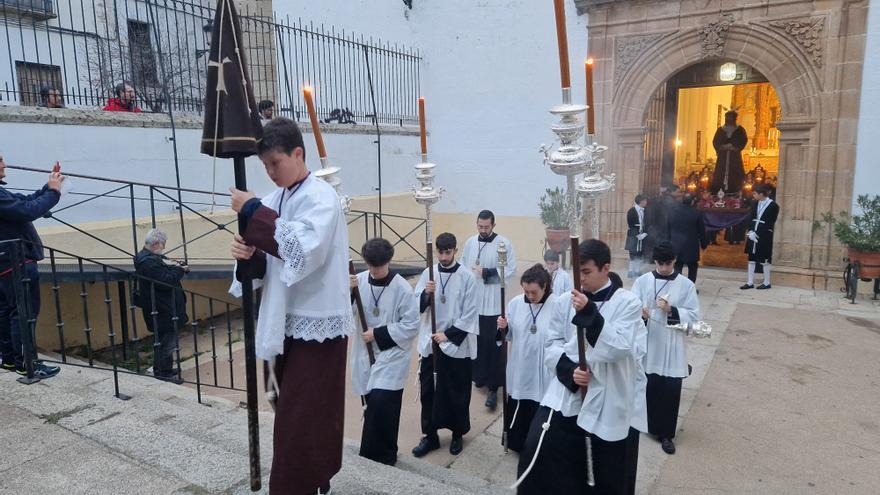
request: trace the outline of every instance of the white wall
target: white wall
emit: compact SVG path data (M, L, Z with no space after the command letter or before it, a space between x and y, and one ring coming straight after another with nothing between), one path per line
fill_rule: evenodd
M552 142L554 137L549 128L554 121L547 109L561 102L553 4L531 0L479 1L468 0L416 1L411 11L398 0L326 0L319 2L296 1L274 3L280 15L296 16L419 48L424 59L421 75L421 89L427 101L429 159L437 164L437 183L448 191L436 208L444 212L475 212L484 208L493 209L497 215L536 215L538 200L544 189L564 183L545 167L537 150L540 144ZM574 101L585 101L583 61L586 57L586 18L577 16L573 2L566 1Z
M855 208L855 199L860 194L880 194L880 158L877 151L877 144L880 140L880 0L871 0L869 4L867 35L860 104L853 202L853 208Z
M170 129L15 123L0 123L0 154L8 164L49 170L56 160L61 160L63 171L74 173L171 186L176 183ZM343 192L350 195L370 195L377 186L375 136L363 134L325 134L325 142L333 164L342 168ZM413 181L413 167L418 161L418 138L414 136L388 135L382 137L383 191L400 191L408 189ZM199 153L202 129L182 129L177 132L178 148L182 187L210 191L212 184L212 158ZM96 200L63 212L58 217L68 222L129 217L130 213L128 194L126 190L120 192L125 198ZM247 159L249 188L262 195L274 187L266 177L262 164L254 157ZM45 183L45 175L8 169L7 176L8 187L36 189ZM73 178L71 192L97 193L109 191L120 185ZM217 191L226 191L234 183L231 160L217 160ZM307 161L313 171L319 167L313 136L305 133ZM62 200L61 206L81 201L87 197L68 194ZM137 203L138 215L150 215L149 203L145 201ZM186 201L209 201L209 195L183 195ZM173 212L171 204L157 207L157 214ZM145 188L137 188L136 196L146 196L150 192ZM51 221L43 220L40 225L52 225Z

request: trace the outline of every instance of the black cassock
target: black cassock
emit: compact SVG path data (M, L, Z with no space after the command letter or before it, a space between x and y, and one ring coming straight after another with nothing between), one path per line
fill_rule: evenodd
M629 252L631 256L636 256L641 255L644 251L643 245L638 239L637 237L645 227L640 224L639 216L636 207L634 206L627 211L627 221L628 227L626 235L625 250Z
M705 226L701 212L692 207L680 203L674 211L670 225L671 241L675 251L677 262L691 264L699 261L701 249L707 248L707 240L705 236Z
M754 243L748 238L745 247L745 251L748 255L749 261L761 263L771 263L773 247L773 234L776 222L780 209L779 205L775 201L769 200L770 203L758 219L758 215L761 203L759 202L752 206L752 211L748 226L748 230L753 231L758 235L758 242Z
M420 381L421 421L422 432L426 435L436 434L438 429L450 429L455 436L462 436L470 431L469 407L471 396L472 360L468 358L453 358L440 351L438 355L438 373L435 385L433 374L433 360L431 356L421 358L419 377Z
M717 160L711 183L710 190L714 193L721 189L727 192L734 193L742 191L745 178L745 173L741 153L746 146L748 139L745 129L738 125L729 138L723 127L718 128L713 139L713 145L717 154ZM732 144L734 149L729 151L720 149L724 144ZM727 174L727 187L724 188L725 174Z

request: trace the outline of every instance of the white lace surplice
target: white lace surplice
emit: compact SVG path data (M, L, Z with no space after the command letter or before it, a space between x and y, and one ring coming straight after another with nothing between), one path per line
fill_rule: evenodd
M263 294L256 329L256 353L259 358L267 360L282 353L285 336L321 342L327 339L350 335L353 325L350 309L348 273L348 234L344 214L337 195L331 186L311 175L292 193L284 188L279 188L262 200L262 204L277 211L279 202L283 203L281 216L276 219L274 237L278 245L279 259L267 254L266 274L262 280ZM235 281L230 289L231 295L241 294L241 284Z

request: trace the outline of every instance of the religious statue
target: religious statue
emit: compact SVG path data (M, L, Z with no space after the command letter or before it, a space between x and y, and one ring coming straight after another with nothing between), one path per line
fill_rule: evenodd
M725 205L725 194L723 189L719 189L717 194L716 197L716 201L714 204L715 207L723 208Z
M718 128L713 139L713 145L717 154L717 163L713 175L711 186L712 191L720 189L727 193L733 193L740 192L743 186L745 174L741 152L745 148L748 139L745 129L736 123L737 113L733 110L729 110L725 115L725 124Z

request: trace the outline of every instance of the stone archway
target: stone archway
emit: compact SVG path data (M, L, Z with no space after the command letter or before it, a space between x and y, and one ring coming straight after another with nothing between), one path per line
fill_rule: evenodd
M849 22L853 17L866 14L866 2L840 1L839 11L828 10L805 17L792 15L813 10L811 1L792 3L775 18L764 7L744 7L728 14L716 11L686 11L696 1L667 2L671 14L664 16L648 10L657 4L644 1L606 3L584 0L577 3L589 14L589 41L593 58L597 60L597 93L598 139L609 146L608 161L618 178L616 191L602 200L602 236L616 250L622 247L625 234L625 213L640 186L644 167L645 117L656 90L672 76L690 65L714 58L745 63L757 69L774 85L781 103L781 117L776 126L780 130L779 189L776 196L783 210L777 226L774 263L781 267L782 283L823 288L830 270L836 270L842 259L842 251L824 232L815 232L811 225L823 212L844 210L851 204L860 81L839 77L846 64L861 64L864 54L864 24Z

